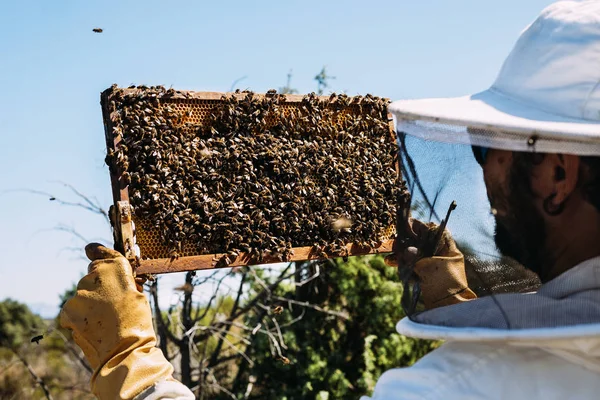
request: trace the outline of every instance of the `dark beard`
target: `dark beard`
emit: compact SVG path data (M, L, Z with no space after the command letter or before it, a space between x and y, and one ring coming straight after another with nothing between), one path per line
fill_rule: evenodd
M496 217L495 242L500 252L504 255L512 258L538 275L543 283L545 276L544 248L546 237L546 230L544 220L538 211L533 205L533 199L529 185L524 176L513 171L510 177L510 193L503 195L508 212L506 216Z

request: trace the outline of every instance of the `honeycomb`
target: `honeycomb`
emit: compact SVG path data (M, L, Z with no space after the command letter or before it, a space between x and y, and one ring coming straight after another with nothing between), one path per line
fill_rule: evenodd
M158 107L169 110L178 117L175 124L188 134L193 135L193 131L199 127L211 125L213 118L213 114L222 103L224 94L205 92L176 92L171 96L161 96L158 100ZM165 235L161 227L158 227L146 218L137 214L135 205L133 219L136 229L136 242L139 247L142 259L165 259L174 256L181 257L211 254L202 249L198 244L190 241L181 241L175 251L173 245L164 240ZM122 130L118 122L113 118L117 107L113 103L120 101L113 96L116 92L114 87L104 92L102 98L102 103L105 110L105 124L109 154L116 149L115 143L119 141ZM302 101L302 96L287 96L285 101L280 105L278 114L266 116L266 127L269 128L291 115L301 113ZM318 123L341 127L347 118L361 114L363 108L358 104L349 104L348 106L329 115L330 120L322 120ZM111 174L115 201L130 201L128 190L119 177L125 171L120 171L117 164L111 166ZM376 242L383 242L393 239L396 233L395 223L391 223L387 226L382 227L376 237L372 239ZM308 178L321 188L325 185L320 176L312 174ZM121 93L143 93L143 88L122 89ZM390 125L389 142L395 145ZM311 121L304 123L310 125ZM293 247L298 247L293 242ZM236 95L241 97L243 93ZM396 170L395 166L389 166Z

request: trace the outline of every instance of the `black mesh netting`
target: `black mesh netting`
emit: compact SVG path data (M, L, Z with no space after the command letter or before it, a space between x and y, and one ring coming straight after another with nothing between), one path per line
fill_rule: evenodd
M494 239L495 222L487 195L481 167L476 161L471 145L453 144L430 141L399 133L398 138L402 173L411 194L411 216L424 223L432 222L439 225L445 219L452 201L456 203L456 208L451 212L446 226L465 258L465 267L469 286L478 297L494 296L504 293L521 293L534 291L541 285L538 276L525 268L513 259L504 256L497 250ZM412 316L424 309L419 300L419 287L418 280L410 270L410 265L399 271L405 283L405 293L403 299L403 305L408 315ZM436 241L434 233L431 240ZM427 246L421 242L420 247Z

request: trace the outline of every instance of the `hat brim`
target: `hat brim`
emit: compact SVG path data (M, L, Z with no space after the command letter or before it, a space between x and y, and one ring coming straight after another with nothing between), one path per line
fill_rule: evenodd
M402 122L421 121L435 125L446 125L473 128L487 132L487 137L480 137L470 141L471 143L510 150L526 150L531 143L531 138L535 137L537 151L552 152L564 149L561 144L570 143L574 145L569 152L586 155L600 155L600 122L566 117L540 110L506 96L492 88L474 95L455 98L441 98L414 100L402 100L391 103L388 109L395 117L398 131ZM443 141L453 142L450 137ZM452 128L447 131L452 136ZM433 140L440 140L439 135Z

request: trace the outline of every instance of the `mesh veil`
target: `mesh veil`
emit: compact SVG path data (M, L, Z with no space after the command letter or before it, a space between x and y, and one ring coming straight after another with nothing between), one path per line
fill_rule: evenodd
M492 299L500 294L513 293L526 293L535 291L540 285L539 277L512 259L504 256L497 250L494 239L495 222L487 196L482 169L476 160L470 143L448 143L449 140L439 141L439 135L412 121L397 126L400 166L411 195L411 216L419 221L440 224L446 217L450 205L455 201L457 206L448 219L446 227L450 232L458 247L465 256L465 266L469 287L480 297L488 297ZM422 311L423 307L419 300L419 285L415 275L410 273L410 267L399 270L405 286L402 304L407 314L411 319ZM511 318L500 310L498 315L505 319ZM510 326L510 321L502 321L501 325ZM409 131L400 131L400 126ZM469 133L464 128L464 136ZM480 146L484 141L477 140ZM428 140L424 138L433 138L437 140ZM496 304L501 309L503 305Z

